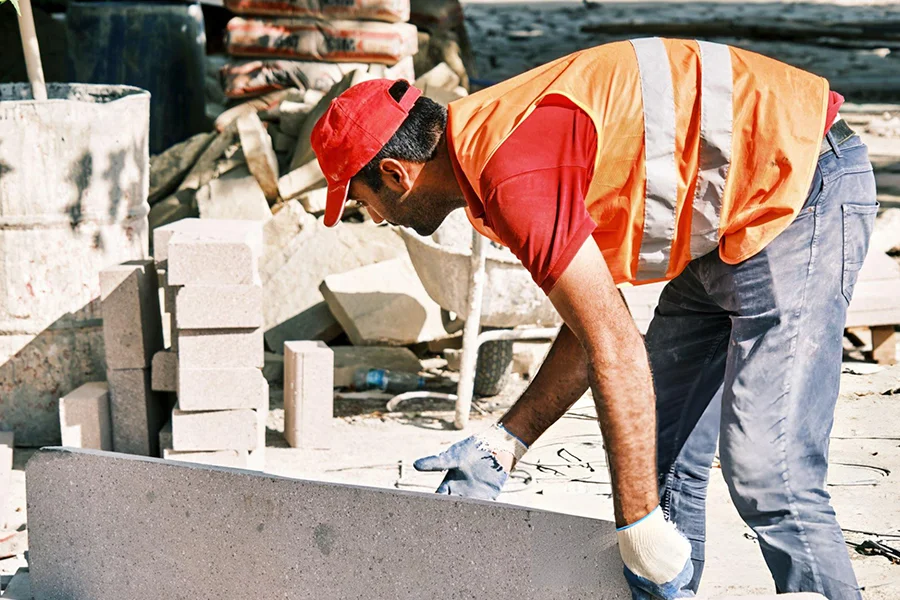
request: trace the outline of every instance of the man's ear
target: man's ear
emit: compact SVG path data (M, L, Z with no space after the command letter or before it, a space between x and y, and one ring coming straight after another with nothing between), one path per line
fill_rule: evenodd
M409 191L413 186L417 172L413 173L411 168L413 165L390 158L386 158L381 160L379 167L382 180L384 185L396 193L403 194Z

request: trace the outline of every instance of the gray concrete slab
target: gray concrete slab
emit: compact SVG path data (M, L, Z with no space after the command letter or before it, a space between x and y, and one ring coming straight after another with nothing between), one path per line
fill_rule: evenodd
M31 576L35 596L44 600L83 598L110 600L145 597L150 589L156 598L190 598L245 599L250 589L254 597L327 600L416 600L427 599L530 600L625 600L631 597L624 582L613 523L500 504L420 493L297 480L224 468L204 467L96 451L49 448L37 452L27 465Z

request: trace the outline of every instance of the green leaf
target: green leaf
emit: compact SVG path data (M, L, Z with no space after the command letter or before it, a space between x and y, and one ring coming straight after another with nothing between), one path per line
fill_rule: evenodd
M14 7L18 15L21 16L21 12L19 8L18 1L19 0L10 0L10 1ZM7 0L0 0L0 4L4 3Z

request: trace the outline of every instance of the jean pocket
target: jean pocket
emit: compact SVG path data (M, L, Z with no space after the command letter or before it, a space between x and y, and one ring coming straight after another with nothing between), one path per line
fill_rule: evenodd
M842 293L849 304L860 270L867 252L879 205L875 204L842 204L843 265L842 276Z

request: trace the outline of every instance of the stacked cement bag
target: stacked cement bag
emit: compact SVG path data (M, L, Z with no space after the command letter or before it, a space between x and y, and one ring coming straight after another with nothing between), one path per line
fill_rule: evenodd
M228 0L225 6L242 16L233 18L228 24L227 49L232 56L256 59L227 65L222 71L227 97L238 98L290 87L327 91L347 73L373 63L391 68L392 72L384 75L410 79L414 78L412 58L418 50L417 28L407 23L410 13L409 0Z

